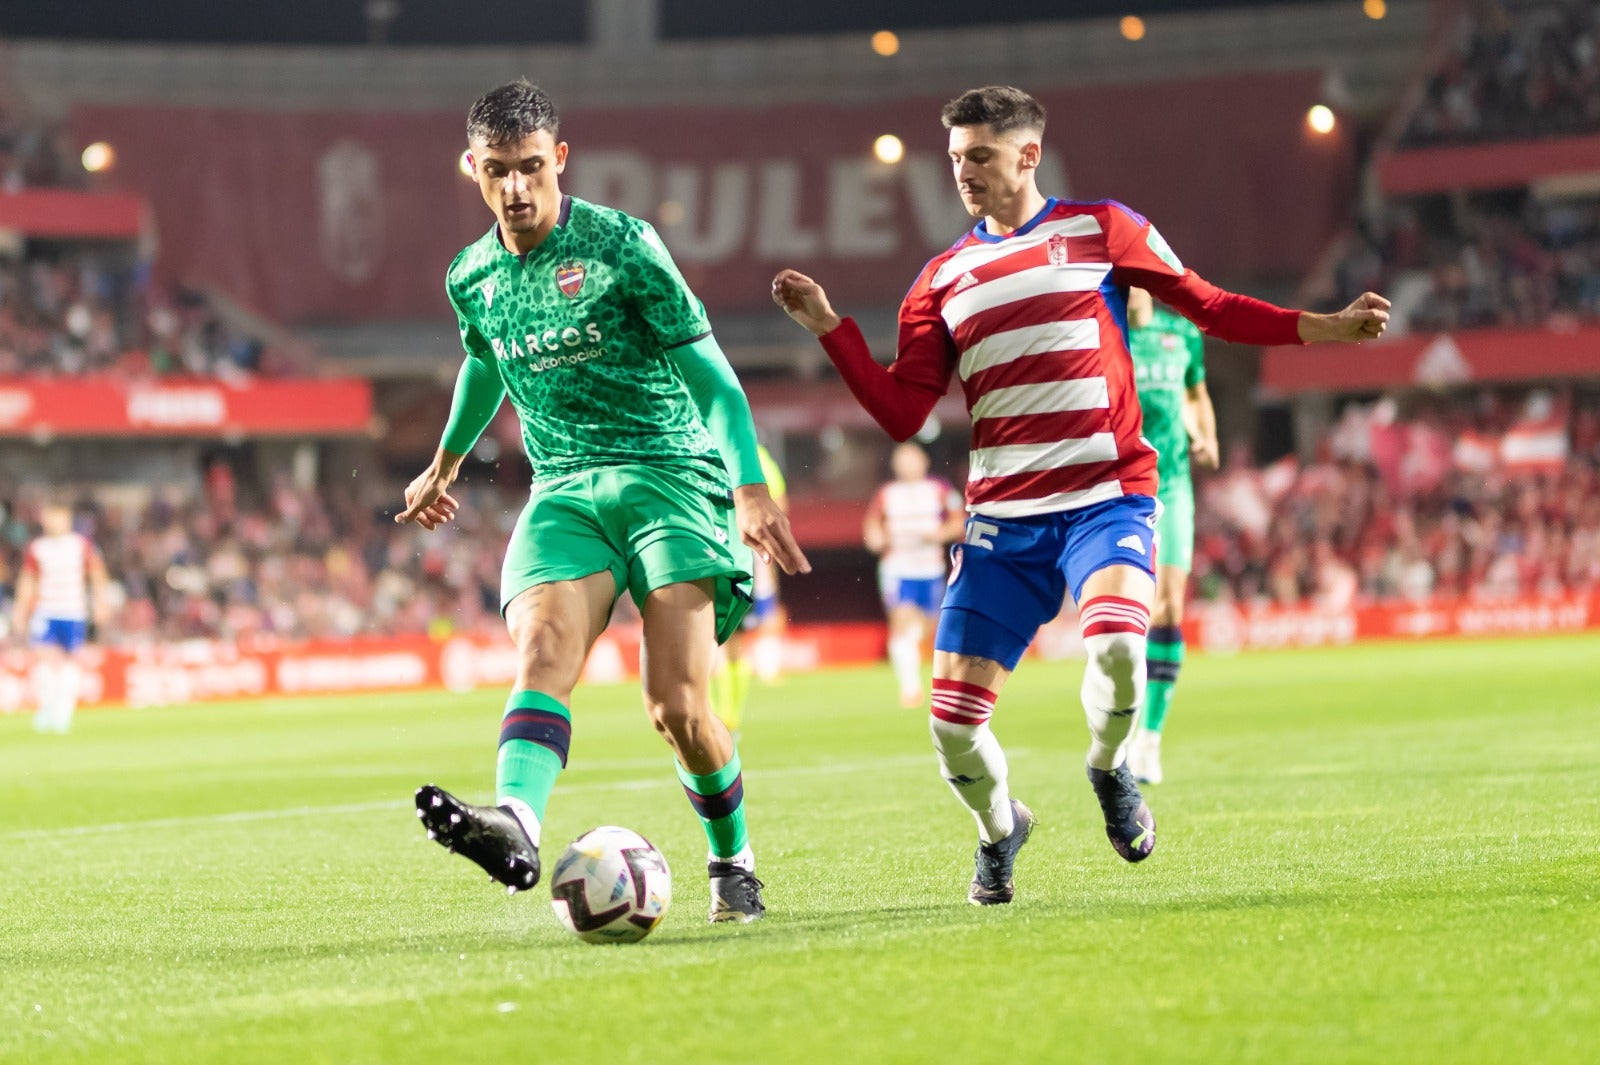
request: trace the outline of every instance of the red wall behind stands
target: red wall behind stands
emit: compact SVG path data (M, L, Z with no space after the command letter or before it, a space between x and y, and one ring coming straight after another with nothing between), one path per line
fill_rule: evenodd
M1471 383L1600 376L1600 327L1511 329L1493 328L1467 330L1457 334L1416 334L1345 348L1335 353L1300 347L1268 348L1262 356L1261 385L1282 395L1310 391L1347 391L1393 387L1444 387Z
M117 181L151 200L161 247L158 264L165 273L217 285L247 304L291 322L447 318L442 276L457 250L486 231L491 220L473 185L455 169L463 142L464 99L460 113L301 113L141 107L79 107L71 123L81 140L108 140L118 151ZM562 133L574 144L563 188L656 220L691 284L713 310L770 311L767 279L780 265L800 267L824 279L847 307L896 304L923 263L969 225L956 202L937 116L941 98L857 104L797 104L772 108L575 109L565 117ZM1340 136L1312 141L1303 130L1304 109L1319 97L1321 74L1302 72L1048 91L1050 167L1041 178L1046 193L1122 200L1155 220L1182 257L1204 274L1234 278L1302 270L1344 217L1352 154ZM889 131L903 138L908 155L900 166L883 166L869 157L874 138Z

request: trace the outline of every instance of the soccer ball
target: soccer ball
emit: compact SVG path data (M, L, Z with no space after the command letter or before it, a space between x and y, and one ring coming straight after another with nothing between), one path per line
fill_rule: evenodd
M558 918L569 931L587 942L602 943L634 942L643 939L662 921L671 901L671 880L669 868L662 854L642 836L621 827L599 827L576 839L557 860L551 882L552 904Z

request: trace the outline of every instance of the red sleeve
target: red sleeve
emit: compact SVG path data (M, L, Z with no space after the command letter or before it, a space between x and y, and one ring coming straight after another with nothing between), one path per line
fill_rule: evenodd
M37 576L39 572L39 565L33 544L29 544L23 553L22 564L23 571Z
M896 360L886 368L875 361L854 319L845 318L839 327L821 338L821 344L858 401L893 439L904 442L918 432L947 390L957 360L953 342L925 287L932 268L931 263L903 302L900 312Z
M1139 286L1196 324L1203 332L1229 342L1270 346L1302 344L1298 330L1300 312L1218 288L1183 266L1151 222L1116 203L1107 206L1108 243L1113 259L1112 279L1120 286Z

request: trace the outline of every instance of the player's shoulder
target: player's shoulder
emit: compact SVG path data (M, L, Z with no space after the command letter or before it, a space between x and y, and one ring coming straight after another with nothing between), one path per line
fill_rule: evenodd
M1148 218L1130 206L1120 201L1110 198L1089 201L1063 200L1058 202L1056 210L1062 212L1061 218L1069 214L1090 215L1100 218L1103 228L1109 228L1113 225L1131 224L1140 228L1150 224Z
M481 280L484 275L494 269L499 257L506 254L499 241L498 226L494 225L483 236L460 251L448 267L446 273L446 287L451 298L459 305L462 301L458 298Z
M585 200L575 196L566 196L566 218L564 222L573 235L594 241L623 240L646 235L654 236L655 231L650 223L621 209Z

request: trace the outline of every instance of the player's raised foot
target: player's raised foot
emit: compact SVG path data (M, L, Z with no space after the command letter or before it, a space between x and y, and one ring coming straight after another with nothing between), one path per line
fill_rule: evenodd
M425 785L416 792L417 815L430 837L453 853L458 853L476 863L495 881L505 886L511 894L530 889L538 883L541 872L538 851L513 813L505 807L464 803L437 786Z
M1087 773L1105 817L1107 835L1113 847L1121 857L1130 862L1140 862L1153 851L1156 840L1156 828L1153 815L1144 800L1132 773L1126 763L1110 771L1087 767Z
M712 861L707 864L710 881L710 923L747 923L762 919L766 910L761 894L764 884L751 873L732 863Z
M969 902L974 905L986 906L1008 904L1013 900L1015 892L1013 877L1016 856L1029 837L1036 824L1036 818L1026 806L1013 799L1014 828L1008 836L993 843L980 843L975 853L975 873L969 889Z
M1163 778L1160 753L1161 743L1161 733L1141 729L1135 736L1128 749L1127 764L1138 784L1160 785Z
M900 693L899 699L901 708L906 709L918 709L924 706L926 701L923 691L919 688L903 688Z

